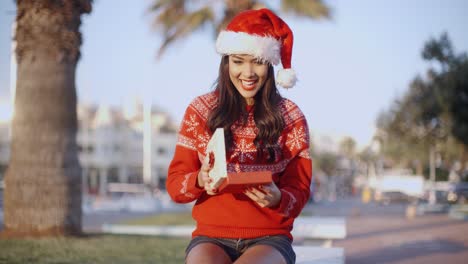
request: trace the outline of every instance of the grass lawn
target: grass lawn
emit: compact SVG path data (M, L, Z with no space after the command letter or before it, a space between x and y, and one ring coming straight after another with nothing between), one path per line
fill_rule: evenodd
M81 264L88 263L92 264L109 263L160 263L164 264L179 263L184 263L185 252L184 251L189 242L189 238L181 238L146 236L108 235L92 235L85 237L55 238L33 239L0 239L0 264L31 263L62 263ZM185 225L194 224L190 211L182 213L170 213L157 215L135 220L124 222L121 224L144 225Z
M184 263L185 249L190 239L180 238L156 237L113 235L94 235L89 237L77 238L56 238L34 239L0 239L0 263L11 264L18 263L71 263L75 264L92 263L161 263L165 264L176 263Z

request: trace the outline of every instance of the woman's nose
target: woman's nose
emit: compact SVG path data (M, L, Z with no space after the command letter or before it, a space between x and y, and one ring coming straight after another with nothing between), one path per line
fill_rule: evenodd
M251 77L255 76L254 65L250 63L247 63L243 66L245 66L243 70L243 75L246 77Z

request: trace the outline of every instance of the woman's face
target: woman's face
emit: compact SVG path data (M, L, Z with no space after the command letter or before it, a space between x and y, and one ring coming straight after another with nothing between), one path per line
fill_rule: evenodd
M268 64L257 59L250 55L229 55L229 73L230 79L240 94L245 98L248 105L254 105L254 97L261 88L265 82L268 76Z

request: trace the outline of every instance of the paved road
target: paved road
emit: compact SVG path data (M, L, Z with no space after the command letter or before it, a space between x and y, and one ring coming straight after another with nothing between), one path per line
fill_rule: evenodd
M382 206L374 204L363 204L357 199L349 199L330 203L310 204L305 210L315 215L332 216L345 216L347 220L347 235L346 239L335 241L332 245L345 248L346 264L396 263L403 264L468 263L468 221L455 220L450 218L445 214L429 214L417 216L412 219L406 219L405 214L406 204L394 204L387 206Z

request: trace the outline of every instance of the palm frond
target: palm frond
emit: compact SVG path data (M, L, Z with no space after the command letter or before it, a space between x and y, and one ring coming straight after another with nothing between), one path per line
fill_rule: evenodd
M219 32L225 28L228 24L239 12L251 9L258 9L264 7L265 7L265 5L261 3L259 3L255 0L240 0L242 1L236 0L227 0L229 1L225 1L225 4L224 13L221 20L215 25L215 33L217 36Z
M283 12L289 12L299 16L310 17L308 18L319 19L324 18L328 19L331 18L331 10L320 0L281 0L281 8Z
M164 34L167 29L172 27L173 25L177 23L181 16L184 16L186 13L185 2L181 0L160 0L152 6L149 10L149 12L153 12L157 14L156 15L152 25L155 30L160 31Z
M160 32L163 39L162 43L158 51L158 57L160 57L169 45L188 36L208 23L214 32L216 37L221 30L225 28L230 21L241 11L249 9L257 9L265 6L269 1L247 0L193 0L189 1L183 0L155 0L148 10L148 13L154 13L153 28ZM320 0L282 0L282 11L291 13L297 15L315 19L324 18L330 18L330 9Z
M157 0L159 1L155 1L148 9L149 12L157 12L161 9L164 9L172 5L178 5L183 4L184 1L172 0Z
M184 10L179 10L176 12L167 11L162 13L158 18L158 24L162 26L163 32L163 41L158 51L158 58L162 55L166 48L175 41L180 40L188 36L192 33L200 28L207 23L213 23L214 19L214 13L210 6L206 6L192 12L187 12Z

